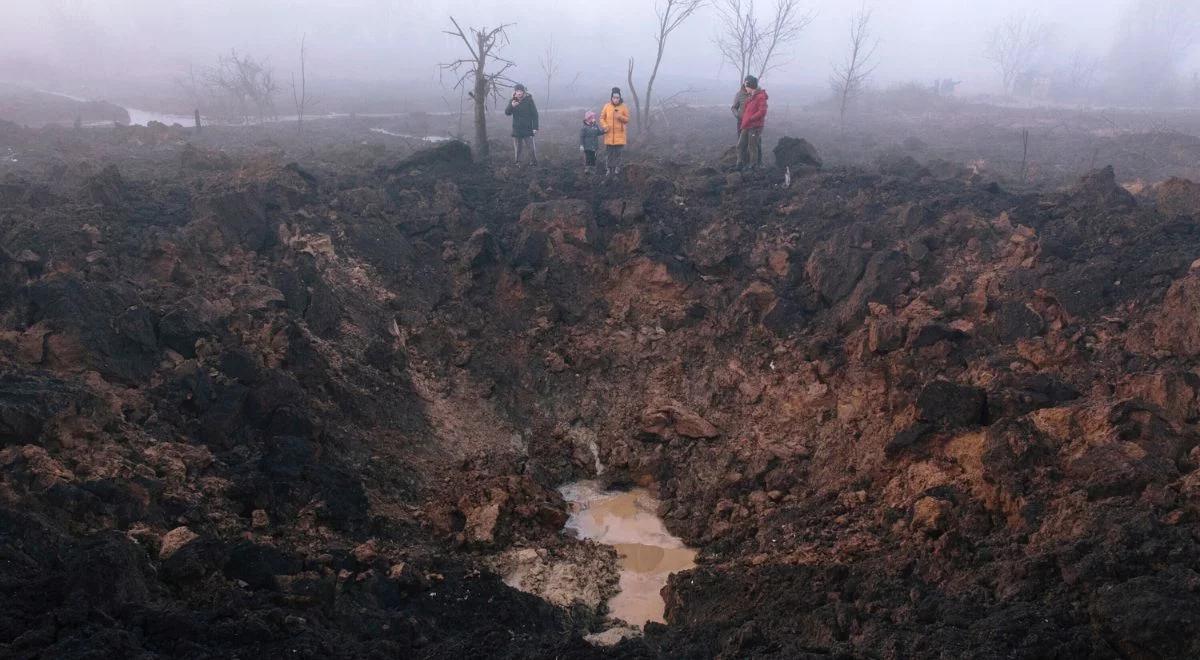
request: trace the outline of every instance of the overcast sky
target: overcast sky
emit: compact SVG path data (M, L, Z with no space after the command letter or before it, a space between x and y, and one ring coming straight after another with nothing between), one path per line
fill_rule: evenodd
M159 0L3 0L5 20L0 23L0 77L43 71L43 62L62 75L98 79L171 77L185 70L189 63L202 66L230 48L268 58L285 75L293 66L298 39L307 34L312 76L325 79L438 81L437 62L459 56L461 45L441 33L451 13L466 25L493 25L500 21L514 23L508 55L521 65L514 76L539 89L537 56L552 40L560 54L562 79L585 71L588 78L622 84L626 60L631 55L648 64L653 54L654 0ZM1014 11L1031 11L1055 27L1054 47L1065 54L1081 48L1101 56L1108 51L1129 0L874 0L875 32L879 38L877 82L930 81L941 76L965 79L968 91L990 91L998 80L982 53L988 30ZM772 75L777 84L821 84L828 78L831 63L843 56L850 17L860 6L859 0L810 0L816 19L787 55L790 65ZM738 75L723 65L711 43L717 24L712 10L704 10L674 35L662 69L668 79L713 81L713 85L728 86ZM771 0L759 0L761 11ZM1190 4L1200 0L1173 0Z

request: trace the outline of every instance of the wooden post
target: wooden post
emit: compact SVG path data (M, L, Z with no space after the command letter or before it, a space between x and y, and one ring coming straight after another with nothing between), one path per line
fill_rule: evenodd
M1029 140L1029 132L1027 128L1023 132L1023 158L1021 168L1021 183L1024 184L1027 182L1028 154Z

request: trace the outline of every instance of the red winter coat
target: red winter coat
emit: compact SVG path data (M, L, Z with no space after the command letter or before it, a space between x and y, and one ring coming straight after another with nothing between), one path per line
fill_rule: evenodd
M746 102L742 115L741 126L741 130L756 129L760 129L764 127L768 108L768 95L765 90L759 89L754 92Z

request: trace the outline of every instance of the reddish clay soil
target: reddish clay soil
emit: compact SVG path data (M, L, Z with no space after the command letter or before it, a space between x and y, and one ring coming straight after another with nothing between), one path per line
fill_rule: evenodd
M36 131L0 125L0 148L20 155L0 168L0 656L24 658L178 657L663 658L1192 658L1200 652L1200 185L1147 170L1096 168L1067 187L1038 190L910 151L868 166L795 167L790 188L777 169L742 176L721 170L717 145L652 160L645 150L611 181L583 177L566 145L537 170L473 164L465 146L452 142L418 153L332 134L301 139L231 128L199 136L169 128ZM613 648L592 647L582 637L602 628L602 613L584 604L562 608L510 588L486 568L497 553L527 548L569 557L579 544L560 533L568 513L557 486L595 475L594 443L610 486L651 488L669 530L700 551L697 569L675 575L664 591L667 622Z

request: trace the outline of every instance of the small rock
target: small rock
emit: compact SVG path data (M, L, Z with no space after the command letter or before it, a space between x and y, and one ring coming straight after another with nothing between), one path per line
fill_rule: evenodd
M838 497L838 503L847 508L853 508L865 504L868 500L868 493L864 490L844 492Z
M913 240L908 243L906 247L906 253L909 258L915 262L919 263L923 261L929 256L930 252L924 242L917 240Z
M885 455L889 457L894 457L906 449L915 445L935 430L932 425L920 422L915 422L903 430L897 433L888 443L885 447Z
M19 263L26 265L34 265L41 262L41 256L28 249L23 249L15 255L15 260Z
M168 559L186 545L200 536L184 526L173 529L163 536L159 552L159 559L164 560Z
M905 328L896 320L889 316L870 319L868 326L868 333L867 342L868 348L872 353L881 354L895 351L903 346L905 338Z
M483 506L471 509L466 513L465 531L468 543L489 544L494 542L501 511L501 503L493 502Z
M626 639L635 639L641 637L642 633L639 629L631 627L616 627L597 633L593 633L584 637L585 641L595 646L607 647L616 645Z
M389 579L404 585L410 585L415 584L419 581L418 577L412 568L405 562L400 562L391 566L387 575Z
M932 535L938 534L945 531L948 523L950 508L949 503L943 500L926 496L917 501L913 508L912 528L917 531Z
M375 540L372 539L356 547L351 553L360 564L371 564L378 556L378 552Z
M268 514L263 509L255 509L251 515L252 527L256 529L260 529L268 527L270 523Z
M922 390L917 400L918 417L921 421L941 424L950 427L970 426L982 422L986 414L987 396L982 389L961 384L938 380L927 384Z
M823 163L815 147L805 139L786 136L780 139L773 150L776 166L781 169L790 167L794 171L809 168L821 168Z
M660 438L665 440L671 438L672 432L680 436L695 439L709 439L719 437L720 430L696 413L687 409L676 403L670 402L651 406L642 411L639 421L643 434Z

